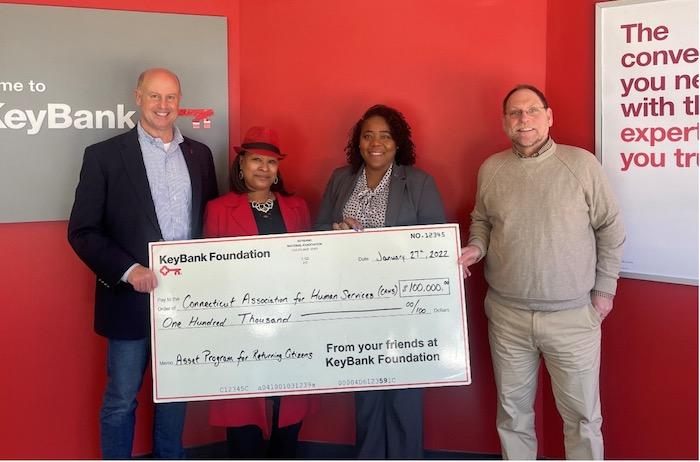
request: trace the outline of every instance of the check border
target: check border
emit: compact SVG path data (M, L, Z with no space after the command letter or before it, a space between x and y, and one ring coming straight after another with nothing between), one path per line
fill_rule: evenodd
M471 383L471 372L468 341L467 310L464 281L461 276L457 277L460 306L460 323L464 342L462 346L466 367L463 377L447 380L438 380L392 383L369 383L373 380L383 379L382 374L358 372L357 376L374 375L378 377L358 377L355 384L311 388L307 389L295 387L285 389L284 385L301 385L293 381L272 380L271 387L279 385L282 387L267 390L239 391L168 396L160 391L158 359L159 355L157 337L157 314L155 308L155 291L150 294L151 306L150 316L151 320L152 362L153 380L153 396L155 402L190 401L270 396L314 394L385 389L417 388L467 385ZM157 247L183 246L214 242L237 242L299 238L307 237L316 238L320 236L358 234L353 230L346 231L325 231L254 236L214 238L185 241L163 241L148 244L152 270L159 271L154 266L155 257L154 252ZM454 236L453 242L455 255L459 255L461 248L458 224L442 224L440 225L412 226L372 229L366 229L363 233L423 232L430 231L450 230ZM396 315L386 314L371 317L388 317ZM423 278L422 282L436 278ZM158 277L166 275L161 273ZM399 298L404 296L399 294Z

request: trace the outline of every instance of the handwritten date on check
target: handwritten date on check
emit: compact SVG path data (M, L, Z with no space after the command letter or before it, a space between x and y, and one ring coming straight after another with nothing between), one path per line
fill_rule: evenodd
M466 385L471 383L464 284L457 260L461 248L458 224L383 228L361 231L335 231L150 243L150 265L159 277L157 289L151 294L151 326L154 402L210 400L276 395L343 392L363 390Z

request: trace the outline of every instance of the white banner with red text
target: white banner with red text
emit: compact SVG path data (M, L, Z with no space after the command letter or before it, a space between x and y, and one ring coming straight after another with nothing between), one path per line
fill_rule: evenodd
M698 285L698 205L698 153L700 101L698 89L698 0L622 0L596 3L596 152L619 201L627 235L621 267L621 275L630 278L693 285Z

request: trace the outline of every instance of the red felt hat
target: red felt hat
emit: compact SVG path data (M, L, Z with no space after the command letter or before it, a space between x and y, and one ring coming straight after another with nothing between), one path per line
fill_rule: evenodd
M280 159L286 158L286 154L282 153L279 146L279 138L277 134L273 129L257 126L253 126L248 129L240 146L235 146L234 150L239 154L247 151L262 155L278 157L276 158Z

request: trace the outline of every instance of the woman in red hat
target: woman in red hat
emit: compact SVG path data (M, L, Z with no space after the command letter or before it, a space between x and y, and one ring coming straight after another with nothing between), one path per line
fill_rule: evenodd
M250 127L240 147L234 148L238 154L231 167L230 174L231 192L208 203L205 213L204 232L205 237L230 237L310 231L311 226L309 211L306 202L286 191L279 171L279 162L286 156L280 151L278 137L275 131L262 127ZM303 418L318 407L319 397L311 395L281 397L234 399L211 402L209 424L227 427L230 457L248 459L269 457L290 459L295 457L297 441ZM272 401L272 426L268 424L267 408L268 401ZM265 436L269 437L270 443L266 455L264 441Z

